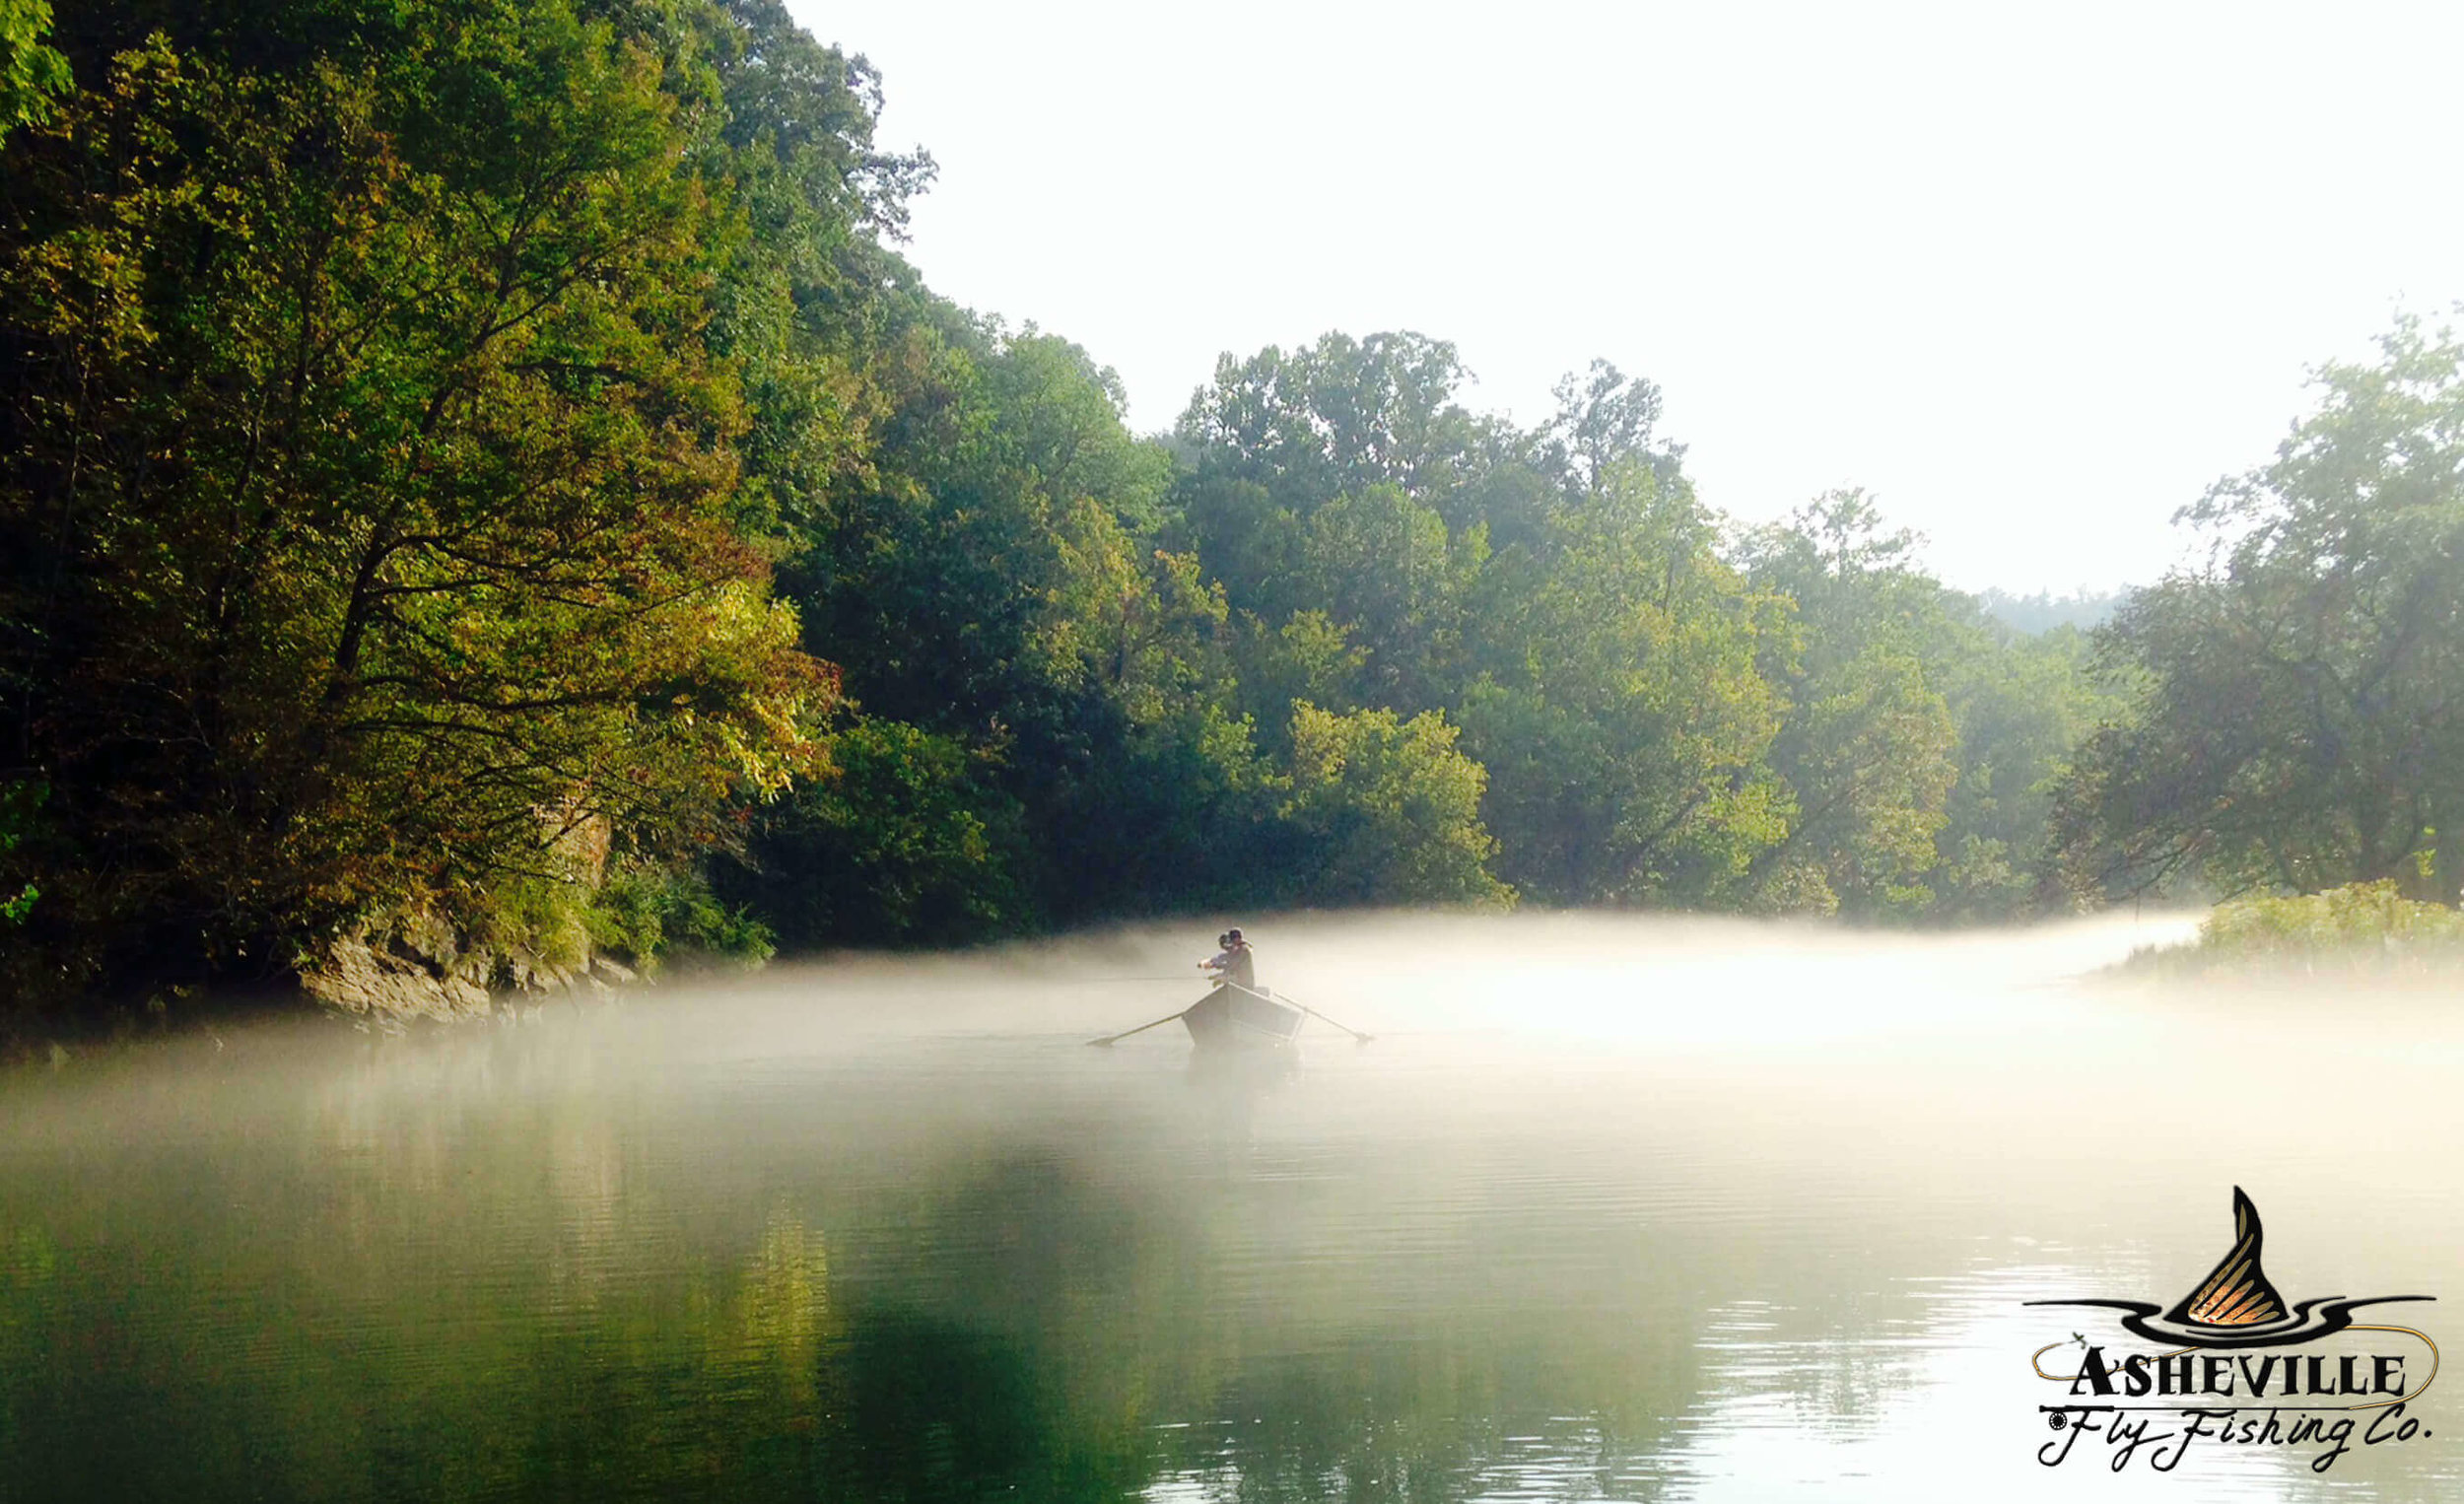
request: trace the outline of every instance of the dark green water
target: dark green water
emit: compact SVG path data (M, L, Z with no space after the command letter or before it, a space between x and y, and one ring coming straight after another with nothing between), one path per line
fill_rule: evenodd
M2464 1495L2464 1423L2439 1386L2410 1406L2431 1435L2352 1452L2316 1476L2313 1448L2197 1448L2169 1474L2086 1450L2051 1470L2030 1352L2095 1318L2019 1302L2083 1294L2175 1300L2225 1248L2236 1183L2267 1214L2267 1270L2288 1296L2427 1293L2464 1303L2462 998L2106 996L2058 980L2128 949L2127 925L1955 941L1873 941L1781 930L1535 920L1264 925L1262 975L1380 1037L1364 1049L1312 1025L1295 1069L1200 1069L1176 1026L1098 1052L1081 1041L1169 1009L1196 989L1090 980L1187 967L1205 935L1148 935L993 961L827 967L434 1036L387 1040L324 1022L133 1048L0 1081L0 1499L1477 1500L2080 1497L2446 1499ZM2385 1319L2459 1334L2444 1301Z

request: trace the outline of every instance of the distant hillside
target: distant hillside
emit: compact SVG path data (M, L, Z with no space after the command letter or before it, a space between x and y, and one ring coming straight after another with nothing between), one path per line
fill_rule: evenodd
M2066 624L2087 631L2104 623L2132 592L2127 588L2106 592L2092 592L2085 589L2058 596L2044 590L2030 595L2018 595L1990 587L1976 597L1988 614L2017 630L2036 635Z

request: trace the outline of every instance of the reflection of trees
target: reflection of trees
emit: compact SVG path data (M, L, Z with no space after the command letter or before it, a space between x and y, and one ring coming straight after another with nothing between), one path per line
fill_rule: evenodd
M1502 1474L1514 1474L1519 1487L1569 1498L1651 1496L1658 1484L1637 1477L1673 1447L1670 1424L1691 1407L1694 1365L1690 1333L1641 1333L1643 1348L1664 1361L1632 1362L1624 1332L1606 1341L1567 1341L1568 1333L1511 1323L1473 1323L1423 1334L1362 1333L1337 1351L1300 1351L1244 1363L1230 1373L1198 1422L1160 1434L1156 1470L1198 1483L1208 1497L1262 1504L1339 1498L1364 1504L1436 1504L1495 1491Z
M1229 1175L1205 1104L1144 1139L1119 1121L1026 1141L965 1131L778 1191L779 1146L720 1156L699 1135L663 1145L573 1076L501 1042L407 1077L394 1110L318 1114L321 1163L200 1148L123 1171L80 1219L57 1191L32 1225L60 1250L53 1277L0 1291L0 1460L33 1497L670 1499L1119 1500L1165 1482L1219 1500L1432 1504L1502 1492L1538 1497L1653 1497L1677 1475L1704 1406L1784 1398L1813 1424L1874 1407L1872 1269L1935 1264L1941 1251L1871 1246L1850 1260L1816 1239L1757 1238L1751 1211L1638 1221L1631 1202L1581 1202L1621 1170L1579 1160L1572 1146L1471 1139L1368 1158L1292 1138L1264 1107ZM1736 1354L1705 1353L1706 1315L1778 1290L1795 1309L1758 1314ZM510 1109L481 1114L446 1066L540 1075ZM1790 1199L1777 1183L1750 1189L1758 1204ZM115 1444L140 1415L149 1446Z
M899 1307L848 1314L848 1343L835 1351L853 1424L833 1442L855 1448L832 1473L843 1497L898 1500L993 1496L1078 1500L1128 1498L1169 1475L1230 1500L1437 1501L1470 1498L1517 1449L1508 1439L1550 1425L1568 1496L1596 1496L1612 1473L1631 1497L1635 1465L1671 1449L1670 1425L1692 1406L1697 1381L1693 1329L1681 1320L1601 1320L1558 1289L1529 1288L1501 1301L1481 1269L1390 1268L1354 1292L1220 1246L1243 1232L1244 1217L1220 1202L1242 1188L1107 1181L1061 1154L1020 1154L982 1166L916 1219L915 1248L930 1252L899 1283ZM1577 1436L1548 1417L1584 1416Z

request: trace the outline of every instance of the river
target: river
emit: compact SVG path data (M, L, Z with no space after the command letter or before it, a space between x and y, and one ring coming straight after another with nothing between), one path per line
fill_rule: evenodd
M2226 1252L2238 1186L2266 1218L2265 1271L2287 1297L2433 1295L2358 1319L2464 1336L2463 1000L2326 984L2263 991L2095 986L2082 976L2188 923L2124 917L2021 931L1908 937L1745 923L1533 916L1250 921L1263 980L1376 1037L1365 1046L1313 1022L1295 1060L1215 1067L1173 1025L1098 1050L1084 1043L1194 999L1194 966L1213 928L1138 930L970 956L816 964L544 1008L513 1023L392 1037L320 1018L173 1033L0 1077L0 1500L1501 1500L2450 1499L2464 1495L2463 1378L2408 1403L2419 1434L2365 1444L2371 1409L2322 1473L2323 1445L2195 1442L2175 1459L2050 1425L2071 1391L2030 1364L2077 1374L2086 1344L2146 1351L2101 1310L2024 1304L2079 1296L2177 1300ZM2408 1384L2431 1363L2413 1337L2352 1332L2327 1347L2408 1352Z

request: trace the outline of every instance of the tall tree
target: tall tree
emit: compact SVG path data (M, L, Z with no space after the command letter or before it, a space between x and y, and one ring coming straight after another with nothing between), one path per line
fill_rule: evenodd
M2082 741L2122 707L2090 669L2090 638L2067 623L2032 634L2008 627L1963 597L1948 596L1928 659L1955 725L1957 771L1935 843L1941 860L1923 879L1934 895L1925 917L1940 921L2000 922L2063 908L2068 902L2052 838L2052 804Z
M1558 904L1731 903L1752 857L1784 835L1787 793L1765 764L1783 704L1757 665L1765 632L1786 628L1786 601L1754 593L1715 550L1718 524L1679 476L1665 479L1647 455L1627 453L1553 517L1538 552L1510 551L1479 584L1473 609L1479 672L1460 708L1469 750L1490 769L1487 817L1501 844L1500 872L1530 896Z
M1870 497L1851 491L1828 494L1799 512L1790 523L1756 532L1746 550L1748 578L1759 587L1787 595L1797 604L1798 631L1773 638L1766 667L1790 705L1770 757L1795 802L1784 839L1754 857L1753 870L1766 902L1782 908L1838 909L1861 916L1920 910L1933 896L1921 879L1938 860L1934 843L1956 773L1956 729L1928 660L1928 645L1940 636L1941 586L1912 564L1915 537L1904 530L1886 530Z
M156 40L13 150L0 327L0 599L11 753L49 782L53 822L77 833L39 911L84 924L89 944L132 932L169 965L280 965L288 945L388 905L469 902L496 881L555 866L558 833L596 820L667 850L719 838L723 803L818 765L813 722L832 695L732 516L741 407L731 374L704 346L715 268L732 234L687 160L700 118L690 70L557 0L486 9L439 5L414 18L424 44L401 54L252 69Z
M1285 895L1312 906L1506 903L1513 894L1485 869L1495 845L1478 820L1484 774L1479 764L1456 751L1457 730L1434 711L1404 720L1391 712L1371 709L1340 717L1303 702L1294 706L1289 792L1279 813L1291 859L1277 864L1269 881Z
M2065 790L2060 819L2066 849L2083 882L2128 892L2194 870L2230 892L2268 886L2306 892L2357 880L2399 879L2421 896L2455 905L2464 882L2464 341L2407 317L2382 338L2376 362L2323 367L2321 407L2294 429L2270 465L2222 482L2179 517L2210 537L2209 562L2135 597L2105 632L2107 649L2135 686L2131 716L2095 735Z

